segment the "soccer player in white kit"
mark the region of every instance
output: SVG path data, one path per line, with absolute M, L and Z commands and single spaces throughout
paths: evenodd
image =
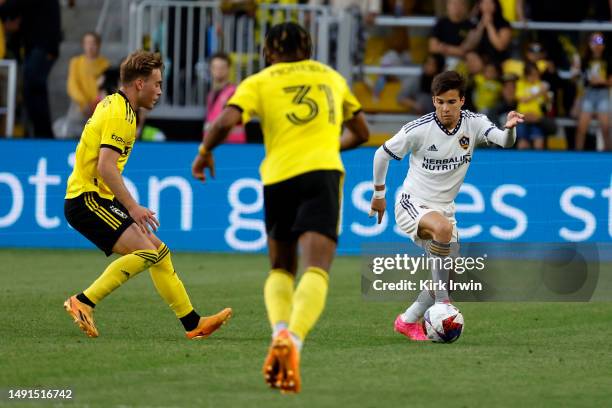
M 386 209 L 385 182 L 390 159 L 400 160 L 410 153 L 409 171 L 404 181 L 401 195 L 395 206 L 396 223 L 415 243 L 425 249 L 429 257 L 441 258 L 442 262 L 432 262 L 432 282 L 448 282 L 450 271 L 444 268 L 444 259 L 451 255 L 451 243 L 458 243 L 459 239 L 456 227 L 454 200 L 466 175 L 476 145 L 495 144 L 505 148 L 513 147 L 516 139 L 515 128 L 517 124 L 523 122 L 523 115 L 513 111 L 508 114 L 504 130 L 500 130 L 483 115 L 461 109 L 464 103 L 465 79 L 455 71 L 446 71 L 436 76 L 432 83 L 432 95 L 435 111 L 409 123 L 377 150 L 374 157 L 374 193 L 371 203 L 370 216 L 377 214 L 379 224 Z M 411 306 L 395 319 L 394 330 L 414 340 L 427 340 L 419 321 L 427 309 L 436 302 L 449 302 L 448 290 L 438 287 L 432 292 L 424 289 Z

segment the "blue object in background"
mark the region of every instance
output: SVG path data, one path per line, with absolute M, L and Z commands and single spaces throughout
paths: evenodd
M 457 199 L 457 218 L 461 240 L 469 241 L 561 242 L 566 241 L 610 242 L 612 235 L 612 155 L 604 153 L 528 152 L 477 149 L 464 185 Z M 261 145 L 226 145 L 215 150 L 217 177 L 203 184 L 191 178 L 190 165 L 197 150 L 196 144 L 138 142 L 124 172 L 127 183 L 139 202 L 157 212 L 161 223 L 159 235 L 173 250 L 208 251 L 266 251 L 266 239 L 263 218 L 263 199 L 258 170 L 264 151 Z M 69 227 L 63 216 L 63 205 L 66 181 L 71 171 L 76 142 L 52 141 L 16 141 L 0 140 L 0 247 L 17 247 L 93 248 L 91 244 Z M 377 242 L 409 242 L 395 225 L 393 213 L 395 193 L 405 177 L 408 161 L 391 162 L 387 180 L 389 213 L 380 225 L 367 216 L 371 194 L 372 160 L 375 148 L 362 148 L 342 154 L 347 174 L 345 181 L 339 252 L 343 254 L 359 254 L 362 244 Z

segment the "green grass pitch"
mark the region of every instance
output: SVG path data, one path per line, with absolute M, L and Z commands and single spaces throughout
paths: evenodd
M 199 313 L 210 313 L 230 305 L 236 314 L 227 326 L 205 341 L 187 341 L 180 325 L 156 293 L 146 272 L 133 279 L 104 301 L 95 312 L 101 337 L 88 340 L 71 321 L 61 306 L 67 296 L 86 287 L 104 268 L 108 261 L 101 253 L 92 251 L 0 250 L 0 390 L 0 405 L 21 407 L 43 405 L 39 402 L 13 404 L 6 399 L 8 388 L 73 388 L 75 399 L 62 405 L 97 407 L 124 406 L 153 407 L 308 407 L 331 406 L 362 407 L 425 406 L 472 407 L 609 406 L 612 395 L 612 303 L 458 303 L 467 321 L 462 337 L 452 345 L 410 342 L 392 331 L 392 321 L 405 304 L 366 302 L 360 298 L 360 258 L 339 257 L 333 266 L 327 308 L 307 341 L 302 357 L 303 394 L 287 397 L 265 388 L 260 372 L 270 336 L 261 293 L 267 270 L 267 257 L 258 255 L 176 253 L 173 260 Z M 60 405 L 59 401 L 44 406 Z

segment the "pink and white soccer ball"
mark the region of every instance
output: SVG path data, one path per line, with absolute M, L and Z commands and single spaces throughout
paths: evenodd
M 460 336 L 462 332 L 464 324 L 464 319 L 462 314 L 456 307 L 451 304 L 445 303 L 436 303 L 425 312 L 423 324 L 423 328 L 427 337 L 434 342 L 443 343 L 451 343 L 457 340 Z

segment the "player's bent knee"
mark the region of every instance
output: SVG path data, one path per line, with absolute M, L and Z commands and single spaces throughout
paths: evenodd
M 153 242 L 149 238 L 146 234 L 144 234 L 136 224 L 131 224 L 122 234 L 113 247 L 113 252 L 123 255 L 131 253 L 138 250 L 157 250 L 157 248 Z
M 445 220 L 441 220 L 435 224 L 433 232 L 433 238 L 437 241 L 446 243 L 451 241 L 453 232 L 453 225 L 449 221 Z

